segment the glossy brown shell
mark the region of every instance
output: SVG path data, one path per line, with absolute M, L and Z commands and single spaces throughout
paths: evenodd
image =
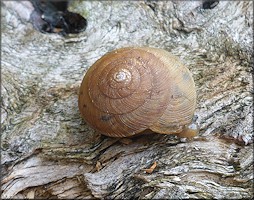
M 144 47 L 142 48 L 124 48 L 116 50 L 106 54 L 92 65 L 87 72 L 81 84 L 79 98 L 79 109 L 83 117 L 88 124 L 103 134 L 113 137 L 128 137 L 142 132 L 147 129 L 160 133 L 167 134 L 178 133 L 182 131 L 185 125 L 188 125 L 192 120 L 196 104 L 196 92 L 194 82 L 190 72 L 180 61 L 177 57 L 162 49 Z

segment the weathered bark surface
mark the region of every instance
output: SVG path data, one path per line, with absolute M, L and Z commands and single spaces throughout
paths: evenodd
M 81 14 L 88 19 L 88 29 L 79 35 L 72 35 L 65 38 L 54 34 L 42 34 L 34 30 L 29 20 L 30 5 L 25 2 L 2 1 L 1 5 L 2 43 L 2 86 L 1 116 L 2 130 L 1 146 L 2 178 L 2 198 L 155 198 L 238 198 L 253 198 L 253 131 L 252 116 L 253 112 L 252 53 L 253 1 L 222 1 L 213 9 L 201 10 L 201 1 L 177 2 L 144 2 L 140 1 L 122 2 L 118 1 L 102 2 L 77 1 L 70 6 L 72 10 Z M 125 46 L 151 46 L 163 48 L 179 56 L 192 72 L 195 80 L 198 94 L 197 120 L 201 129 L 198 137 L 191 141 L 179 141 L 175 136 L 154 134 L 147 136 L 140 136 L 129 141 L 101 136 L 87 126 L 80 116 L 77 104 L 78 88 L 87 69 L 99 58 L 108 51 Z M 156 161 L 157 165 L 151 174 L 144 171 Z

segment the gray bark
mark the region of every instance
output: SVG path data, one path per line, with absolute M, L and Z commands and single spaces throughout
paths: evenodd
M 64 37 L 54 34 L 43 34 L 34 30 L 29 20 L 31 8 L 28 2 L 1 1 L 2 47 L 1 119 L 2 129 L 1 146 L 2 182 L 2 198 L 138 198 L 142 199 L 159 198 L 175 199 L 190 198 L 253 198 L 253 126 L 252 122 L 253 108 L 252 56 L 253 1 L 222 1 L 213 9 L 201 9 L 202 1 L 162 1 L 158 2 L 148 1 L 102 1 L 75 1 L 69 9 L 86 17 L 88 21 L 87 30 L 77 35 L 71 35 Z M 153 134 L 125 140 L 101 136 L 89 127 L 80 116 L 77 103 L 79 86 L 86 71 L 93 63 L 108 51 L 125 46 L 149 46 L 163 48 L 180 57 L 193 74 L 198 94 L 198 103 L 195 115 L 200 128 L 200 134 L 191 141 L 183 141 L 171 135 Z M 152 173 L 145 172 L 155 161 L 157 165 Z

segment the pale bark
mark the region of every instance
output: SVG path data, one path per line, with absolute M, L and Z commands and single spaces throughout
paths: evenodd
M 213 9 L 201 10 L 202 1 L 163 1 L 159 2 L 125 1 L 105 1 L 101 2 L 77 1 L 69 8 L 87 18 L 88 24 L 87 30 L 82 33 L 65 37 L 54 34 L 43 34 L 34 30 L 29 20 L 30 6 L 25 2 L 1 1 L 2 42 L 1 73 L 2 78 L 1 89 L 2 94 L 1 111 L 2 135 L 1 139 L 2 185 L 2 198 L 148 198 L 178 199 L 187 198 L 253 198 L 253 128 L 252 120 L 253 111 L 252 52 L 253 1 L 222 1 Z M 197 122 L 200 126 L 200 134 L 192 141 L 181 141 L 174 136 L 155 134 L 133 138 L 129 141 L 101 136 L 89 127 L 80 116 L 77 103 L 79 85 L 87 69 L 105 53 L 114 49 L 128 46 L 150 46 L 163 48 L 180 57 L 193 74 L 198 94 L 198 103 L 196 112 Z M 151 174 L 145 172 L 156 160 L 157 166 Z

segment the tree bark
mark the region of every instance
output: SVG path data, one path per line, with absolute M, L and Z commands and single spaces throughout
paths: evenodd
M 253 5 L 253 1 L 220 1 L 218 5 L 212 9 L 203 9 L 202 1 L 125 1 L 77 1 L 72 3 L 69 9 L 84 16 L 89 23 L 85 32 L 64 37 L 56 34 L 43 34 L 33 29 L 29 19 L 32 8 L 28 1 L 1 1 L 2 42 L 1 129 L 2 198 L 57 198 L 61 199 L 74 198 L 121 198 L 155 199 L 210 198 L 223 198 L 230 199 L 253 198 L 253 82 L 252 77 L 253 69 L 252 50 Z M 94 62 L 107 52 L 114 49 L 129 46 L 149 46 L 163 48 L 180 57 L 193 74 L 198 94 L 198 103 L 195 115 L 200 128 L 199 135 L 189 142 L 171 135 L 149 134 L 129 139 L 111 138 L 99 134 L 88 126 L 81 118 L 77 103 L 79 86 L 86 71 Z

